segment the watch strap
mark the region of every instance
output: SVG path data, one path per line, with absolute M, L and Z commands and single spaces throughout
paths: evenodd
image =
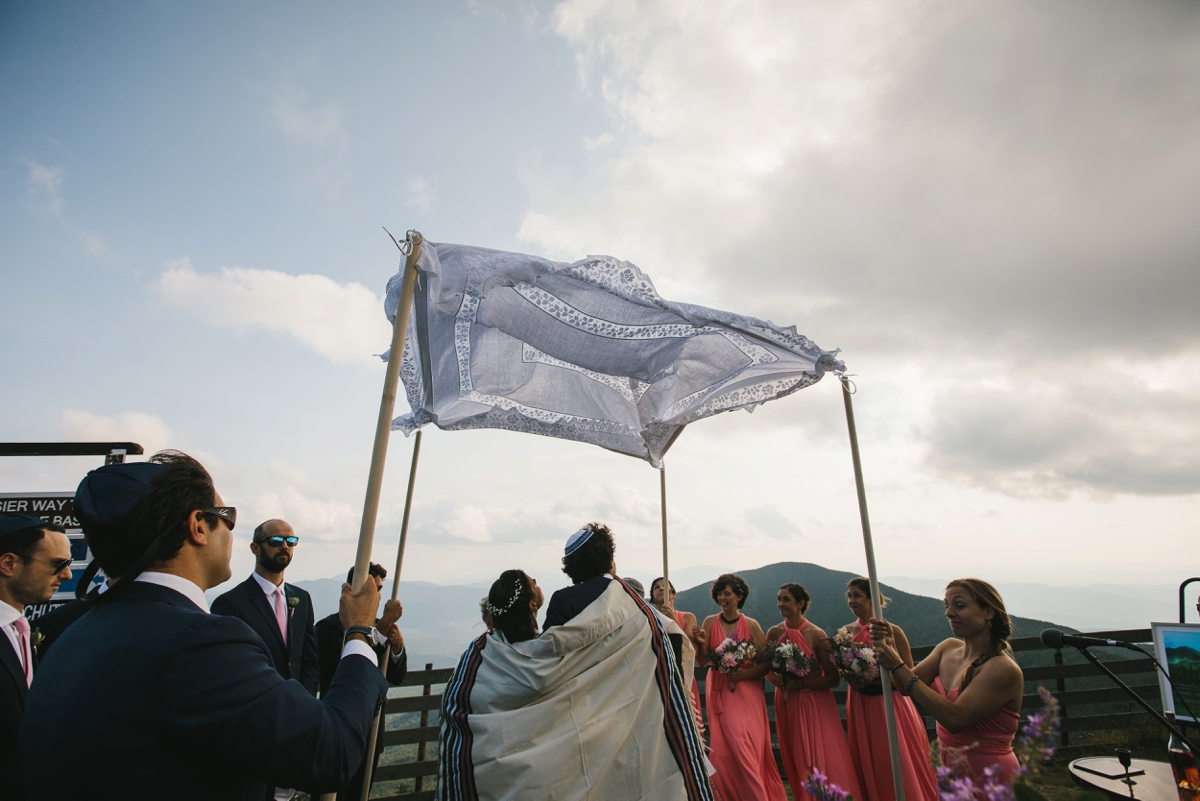
M 369 626 L 353 625 L 346 628 L 343 635 L 343 644 L 354 634 L 359 634 L 364 636 L 367 640 L 368 644 L 374 646 L 373 628 Z

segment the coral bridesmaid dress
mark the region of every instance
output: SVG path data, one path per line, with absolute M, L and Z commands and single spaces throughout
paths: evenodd
M 895 801 L 882 689 L 878 684 L 861 689 L 849 688 L 846 708 L 848 739 L 861 787 L 865 794 L 865 801 Z M 893 698 L 906 801 L 937 801 L 938 797 L 935 777 L 930 761 L 930 749 L 925 727 L 911 699 L 893 690 Z M 872 645 L 868 630 L 864 627 L 855 638 L 858 643 Z
M 1019 713 L 1002 707 L 990 717 L 957 733 L 952 733 L 939 723 L 937 729 L 939 745 L 943 748 L 963 749 L 975 778 L 982 779 L 986 768 L 996 764 L 1001 767 L 1004 780 L 1008 781 L 1021 768 L 1011 745 L 1018 731 Z M 957 699 L 959 688 L 946 693 L 940 677 L 934 679 L 933 688 L 953 702 Z
M 798 801 L 812 799 L 803 789 L 805 781 L 815 767 L 825 773 L 832 782 L 853 795 L 855 799 L 862 799 L 854 763 L 832 690 L 789 689 L 785 702 L 783 689 L 775 688 L 775 720 L 782 760 L 794 796 Z M 810 624 L 803 619 L 799 628 L 791 628 L 784 623 L 785 630 L 779 642 L 794 642 L 814 660 L 817 655 L 802 633 Z
M 725 674 L 710 669 L 707 675 L 706 686 L 711 748 L 710 759 L 716 772 L 711 779 L 722 801 L 786 801 L 786 794 L 772 753 L 768 715 L 761 679 L 738 682 L 733 692 Z M 732 637 L 747 641 L 751 639 L 745 616 L 741 614 Z M 712 629 L 720 637 L 721 627 L 718 621 Z M 710 640 L 710 648 L 720 645 Z

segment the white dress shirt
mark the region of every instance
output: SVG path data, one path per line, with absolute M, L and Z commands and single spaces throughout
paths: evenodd
M 18 609 L 4 602 L 0 602 L 0 630 L 3 630 L 18 657 L 18 662 L 26 669 L 24 652 L 19 642 L 15 622 L 24 615 L 23 609 Z

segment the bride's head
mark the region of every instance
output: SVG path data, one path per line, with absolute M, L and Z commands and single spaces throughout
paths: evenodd
M 518 642 L 538 636 L 537 612 L 544 603 L 544 595 L 534 579 L 520 569 L 504 571 L 490 589 L 484 609 L 491 616 L 491 626 L 496 630 L 501 631 L 509 642 Z

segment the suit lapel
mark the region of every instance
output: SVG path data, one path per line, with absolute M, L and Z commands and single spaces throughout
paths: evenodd
M 0 642 L 0 662 L 18 689 L 18 697 L 23 708 L 28 689 L 25 676 L 16 652 L 7 636 L 0 634 L 3 639 Z
M 245 591 L 249 596 L 250 605 L 263 616 L 266 627 L 273 635 L 281 650 L 286 654 L 287 648 L 283 642 L 282 635 L 273 609 L 267 599 L 266 595 L 252 576 L 244 582 Z

